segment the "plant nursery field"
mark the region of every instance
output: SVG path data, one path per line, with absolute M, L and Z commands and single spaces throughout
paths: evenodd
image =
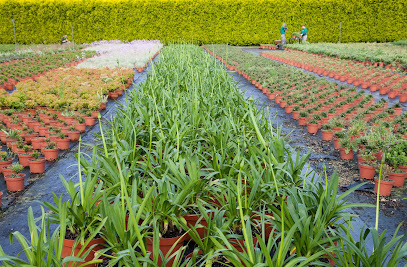
M 407 122 L 406 107 L 402 98 L 407 93 L 405 73 L 400 58 L 390 60 L 391 67 L 356 62 L 355 58 L 291 48 L 284 51 L 267 50 L 270 46 L 247 48 L 224 45 L 162 44 L 158 41 L 137 40 L 132 42 L 104 41 L 86 45 L 84 49 L 36 55 L 3 63 L 0 97 L 1 143 L 0 165 L 4 180 L 2 193 L 4 211 L 0 220 L 0 260 L 4 266 L 291 266 L 398 266 L 405 263 L 407 252 L 403 219 L 406 211 L 403 200 L 407 165 Z M 387 203 L 397 203 L 399 214 L 390 216 Z M 54 163 L 70 165 L 70 171 L 51 167 Z M 313 161 L 317 153 L 329 154 L 318 164 Z M 360 197 L 358 192 L 371 186 L 370 192 Z M 263 103 L 256 101 L 254 92 L 266 99 Z M 299 139 L 306 149 L 295 146 L 294 138 Z M 360 49 L 358 45 L 348 45 L 348 51 Z M 49 182 L 50 192 L 36 191 L 47 186 Z M 254 97 L 245 96 L 251 89 Z M 242 81 L 250 86 L 242 89 Z M 12 223 L 27 220 L 28 224 Z M 14 243 L 9 245 L 8 234 Z

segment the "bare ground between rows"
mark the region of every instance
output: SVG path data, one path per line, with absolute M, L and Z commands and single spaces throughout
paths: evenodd
M 286 136 L 288 141 L 291 146 L 302 154 L 312 151 L 309 161 L 312 168 L 317 172 L 323 174 L 323 166 L 326 166 L 326 170 L 329 177 L 336 170 L 339 176 L 341 189 L 344 193 L 348 188 L 365 181 L 359 181 L 359 174 L 357 164 L 357 159 L 350 161 L 341 160 L 339 153 L 333 146 L 333 142 L 322 141 L 320 130 L 315 136 L 307 133 L 306 127 L 298 126 L 298 122 L 292 118 L 292 114 L 286 114 L 284 110 L 272 100 L 271 100 L 248 81 L 235 72 L 228 72 L 239 84 L 240 89 L 244 91 L 247 98 L 252 97 L 254 100 L 259 102 L 259 108 L 268 108 L 270 118 L 273 122 L 274 126 L 278 125 Z M 398 225 L 404 221 L 407 216 L 407 201 L 403 198 L 407 197 L 405 188 L 401 189 L 393 189 L 391 197 L 382 197 L 380 203 L 379 228 L 380 231 L 388 230 L 387 234 L 389 238 L 393 235 Z M 347 199 L 351 203 L 363 203 L 376 204 L 376 195 L 373 190 L 373 182 L 368 182 L 365 190 L 356 192 L 349 195 Z M 360 216 L 361 222 L 366 224 L 367 227 L 374 227 L 375 223 L 375 208 L 369 208 L 362 207 L 353 209 L 354 213 Z M 407 223 L 403 224 L 400 230 L 400 234 L 407 232 Z M 245 48 L 241 50 L 245 52 L 252 52 Z M 326 78 L 317 75 L 320 78 Z
M 0 214 L 0 244 L 6 254 L 15 255 L 22 250 L 17 241 L 10 245 L 9 235 L 15 231 L 21 232 L 24 236 L 29 237 L 29 231 L 27 223 L 27 211 L 31 205 L 35 217 L 41 216 L 41 211 L 40 202 L 46 201 L 53 202 L 52 197 L 54 192 L 59 197 L 61 193 L 66 196 L 64 187 L 60 179 L 60 174 L 67 180 L 71 180 L 75 183 L 79 182 L 77 160 L 74 155 L 78 150 L 78 143 L 72 144 L 69 150 L 60 154 L 60 158 L 55 162 L 49 164 L 45 173 L 39 176 L 35 176 L 36 181 L 31 181 L 31 177 L 26 183 L 31 182 L 23 192 L 18 194 L 14 194 L 12 200 L 8 203 L 7 208 L 2 210 Z M 99 132 L 99 125 L 97 124 L 88 130 L 82 137 L 81 153 L 91 154 L 92 150 L 85 144 L 94 144 L 98 141 L 94 138 L 94 134 Z M 124 95 L 115 101 L 109 100 L 107 108 L 104 112 L 102 121 L 109 120 L 115 113 L 118 106 L 126 104 L 126 96 Z M 135 71 L 135 75 L 133 83 L 129 90 L 134 90 L 138 84 L 146 78 L 146 75 L 151 68 L 149 63 L 147 70 L 141 73 Z M 157 56 L 154 61 L 158 60 L 159 56 Z

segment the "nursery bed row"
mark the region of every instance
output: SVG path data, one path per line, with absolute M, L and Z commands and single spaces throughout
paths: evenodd
M 0 95 L 0 105 L 2 109 L 0 113 L 0 139 L 4 145 L 0 157 L 0 171 L 3 175 L 7 184 L 7 190 L 11 192 L 23 191 L 30 173 L 35 174 L 44 174 L 46 163 L 57 159 L 60 154 L 59 151 L 65 151 L 70 148 L 70 143 L 78 141 L 81 133 L 85 132 L 87 126 L 93 126 L 99 113 L 106 108 L 107 98 L 117 99 L 132 84 L 134 71 L 130 69 L 79 69 L 70 68 L 64 69 L 60 68 L 40 77 L 35 82 L 30 80 L 17 84 L 18 89 L 11 94 L 4 92 Z M 22 172 L 25 167 L 29 167 L 29 171 Z M 12 164 L 14 157 L 19 158 Z
M 63 262 L 96 259 L 112 266 L 141 266 L 145 264 L 152 266 L 253 266 L 260 263 L 269 266 L 303 266 L 310 265 L 329 266 L 335 262 L 341 266 L 348 264 L 358 257 L 367 265 L 383 265 L 388 257 L 396 265 L 407 253 L 397 234 L 390 241 L 401 245 L 391 252 L 383 236 L 379 236 L 375 228 L 363 229 L 362 240 L 372 237 L 384 242 L 376 242 L 373 252 L 367 250 L 364 242 L 358 247 L 351 234 L 352 217 L 344 211 L 351 206 L 344 199 L 352 190 L 338 197 L 338 178 L 335 174 L 324 188 L 317 180 L 304 182 L 308 173 L 301 172 L 309 156 L 299 157 L 286 147 L 284 139 L 279 136 L 280 129 L 271 127 L 264 112 L 257 110 L 254 102 L 246 101 L 222 65 L 194 45 L 169 45 L 163 49 L 160 60 L 137 91 L 133 91 L 112 122 L 100 132 L 101 144 L 94 146 L 94 152 L 89 159 L 79 153 L 79 184 L 65 183 L 69 202 L 55 197 L 54 203 L 42 203 L 51 213 L 42 213 L 40 227 L 30 227 L 30 237 L 23 253 L 42 256 L 23 259 L 1 254 L 3 260 L 41 266 L 44 258 L 53 260 L 57 265 Z M 59 224 L 55 232 L 43 231 L 39 237 L 37 232 L 49 228 L 50 224 Z M 29 224 L 35 226 L 34 218 L 29 211 Z M 63 250 L 64 244 L 71 243 L 77 250 L 67 247 Z M 65 257 L 71 254 L 80 258 Z M 12 236 L 20 237 L 18 232 Z
M 0 111 L 0 140 L 3 145 L 0 154 L 0 173 L 2 173 L 7 185 L 7 191 L 12 192 L 19 192 L 24 190 L 28 180 L 31 176 L 44 173 L 48 165 L 59 158 L 62 152 L 66 151 L 80 139 L 80 135 L 95 124 L 98 117 L 99 113 L 106 109 L 107 97 L 102 106 L 95 111 L 83 110 L 80 112 L 67 111 L 61 112 L 53 109 L 37 107 L 34 109 L 7 109 Z M 132 79 L 126 85 L 125 90 L 130 87 Z M 28 171 L 22 171 L 28 167 Z
M 274 53 L 272 52 L 262 53 L 263 56 L 291 65 L 325 76 L 339 80 L 355 86 L 361 86 L 362 89 L 368 89 L 373 92 L 379 91 L 382 96 L 388 94 L 389 99 L 399 97 L 399 102 L 407 102 L 407 75 L 396 73 L 389 71 L 372 68 L 368 68 L 354 63 L 348 60 L 331 58 L 329 57 L 321 57 L 297 51 L 292 51 L 288 53 Z
M 401 71 L 407 71 L 407 59 L 405 56 L 407 53 L 407 49 L 403 46 L 398 46 L 387 43 L 378 44 L 372 43 L 354 43 L 344 44 L 322 43 L 316 43 L 314 44 L 287 44 L 285 50 L 288 51 L 297 51 L 316 56 L 350 60 L 354 63 L 357 63 L 366 66 L 373 66 L 378 68 L 382 68 Z M 260 48 L 273 50 L 276 49 L 276 45 L 261 45 Z
M 51 54 L 28 58 L 0 64 L 0 89 L 13 90 L 13 87 L 18 83 L 27 80 L 35 80 L 39 78 L 39 76 L 53 69 L 64 66 L 73 66 L 78 64 L 87 58 L 92 57 L 97 53 L 91 51 L 72 51 L 56 54 Z
M 124 43 L 117 40 L 111 41 L 99 41 L 89 44 L 85 51 L 95 51 L 100 54 L 100 56 L 87 60 L 76 67 L 81 68 L 102 68 L 107 67 L 112 69 L 120 67 L 135 68 L 140 72 L 144 69 L 149 58 L 153 57 L 159 52 L 162 47 L 160 40 L 136 40 Z
M 230 70 L 236 70 L 255 85 L 260 90 L 282 107 L 287 114 L 292 114 L 293 118 L 298 120 L 299 125 L 306 126 L 309 133 L 314 134 L 322 127 L 322 141 L 334 141 L 335 149 L 340 149 L 341 158 L 346 160 L 353 159 L 354 151 L 358 151 L 359 168 L 361 172 L 360 177 L 366 179 L 373 179 L 375 175 L 376 161 L 380 161 L 384 150 L 386 154 L 386 160 L 384 178 L 389 178 L 395 186 L 404 186 L 407 168 L 406 146 L 407 132 L 407 116 L 402 113 L 402 109 L 399 105 L 386 109 L 388 104 L 383 99 L 374 105 L 375 101 L 370 94 L 366 95 L 361 92 L 357 93 L 355 88 L 350 88 L 319 80 L 311 75 L 291 70 L 276 63 L 262 59 L 255 55 L 243 54 L 239 48 L 219 46 L 212 46 L 211 50 L 216 52 L 216 57 L 224 63 Z M 368 177 L 364 172 L 365 164 L 369 165 L 370 172 Z M 389 191 L 384 195 L 390 195 Z

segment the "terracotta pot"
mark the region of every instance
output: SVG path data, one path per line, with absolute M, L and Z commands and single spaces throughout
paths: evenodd
M 402 108 L 401 107 L 399 108 L 394 108 L 394 112 L 395 110 L 394 115 L 399 116 L 400 116 L 402 112 Z
M 4 173 L 3 172 L 2 168 L 4 167 L 7 167 L 11 165 L 12 164 L 12 160 L 8 160 L 10 161 L 0 161 L 0 173 Z
M 64 243 L 62 251 L 62 258 L 64 258 L 72 255 L 75 256 L 80 257 L 79 252 L 82 248 L 82 244 L 78 244 L 74 247 L 75 242 L 74 240 L 64 239 Z M 91 240 L 87 246 L 85 248 L 83 252 L 85 252 L 89 250 L 89 248 L 95 245 L 90 252 L 85 258 L 83 261 L 88 262 L 94 259 L 95 257 L 95 252 L 104 248 L 104 244 L 105 242 L 103 238 L 96 238 L 98 239 Z M 69 263 L 68 267 L 75 266 L 75 262 Z M 97 264 L 93 264 L 91 265 L 85 265 L 95 267 L 97 266 Z
M 299 120 L 299 124 L 300 126 L 304 126 L 308 123 L 306 123 L 306 118 L 304 117 L 300 117 Z
M 97 119 L 99 114 L 99 111 L 94 111 L 93 110 L 92 115 L 91 117 L 95 119 Z
M 118 98 L 119 96 L 117 92 L 108 92 L 108 97 L 114 100 Z
M 38 128 L 39 132 L 39 136 L 43 137 L 46 136 L 46 135 L 48 131 L 48 127 L 45 126 L 41 127 L 41 126 Z
M 407 177 L 407 166 L 399 166 L 398 169 L 404 172 L 405 176 L 406 179 Z
M 171 238 L 160 238 L 159 241 L 159 248 L 163 255 L 167 255 L 173 245 L 177 242 L 173 249 L 169 255 L 170 256 L 177 252 L 183 245 L 184 242 L 186 238 L 186 235 L 182 235 L 184 236 L 180 236 Z M 153 253 L 159 253 L 153 251 L 153 238 L 149 236 L 146 240 L 146 250 Z M 172 264 L 174 260 L 174 258 L 173 258 L 167 262 L 166 266 L 172 266 Z M 162 266 L 161 265 L 163 260 L 160 254 L 158 261 L 158 265 Z M 153 254 L 151 254 L 150 258 L 153 258 Z
M 85 123 L 79 124 L 79 123 L 75 125 L 75 129 L 80 132 L 82 133 L 86 131 L 86 127 Z
M 318 124 L 309 124 L 308 123 L 307 128 L 308 133 L 315 134 L 318 132 L 319 126 Z
M 30 160 L 29 162 L 30 172 L 33 173 L 37 174 L 44 173 L 45 171 L 45 159 L 40 159 L 42 160 Z
M 405 177 L 406 179 L 405 174 L 407 173 L 391 173 L 389 176 L 390 179 L 394 181 L 393 186 L 398 187 L 404 187 Z
M 41 142 L 42 144 L 45 140 L 45 138 L 43 137 L 39 137 L 31 139 L 31 142 L 32 148 L 36 150 L 41 149 Z
M 360 163 L 359 166 L 359 173 L 361 178 L 368 179 L 373 179 L 375 174 L 376 168 L 376 167 L 365 165 Z
M 299 111 L 294 111 L 292 112 L 293 118 L 294 120 L 298 120 L 299 118 Z
M 385 181 L 381 180 L 380 187 L 380 195 L 385 196 L 390 196 L 394 181 Z M 375 179 L 375 185 L 374 192 L 377 193 L 378 189 L 378 184 L 379 180 L 377 179 Z
M 95 125 L 95 119 L 92 117 L 85 117 L 85 125 L 87 126 L 91 126 Z
M 369 87 L 369 83 L 367 82 L 362 82 L 361 87 L 363 89 L 367 89 Z
M 334 139 L 334 148 L 336 149 L 340 149 L 340 147 L 339 140 L 341 139 L 335 138 Z
M 269 220 L 268 221 L 265 217 L 264 226 L 264 232 L 267 240 L 272 233 L 274 237 L 277 233 L 276 232 L 275 226 L 272 222 L 272 220 L 273 214 L 269 213 L 265 213 L 266 216 L 264 216 L 269 218 Z M 252 216 L 252 221 L 257 221 L 259 229 L 262 227 L 261 223 L 261 219 L 260 215 L 259 215 L 255 214 L 257 215 Z
M 78 131 L 70 131 L 68 132 L 68 136 L 70 140 L 71 141 L 78 141 L 80 137 L 80 132 Z
M 332 141 L 333 137 L 333 131 L 327 130 L 321 130 L 322 134 L 322 140 L 325 141 Z
M 191 214 L 187 214 L 189 215 L 185 215 L 184 217 L 188 226 L 193 227 L 200 225 L 201 228 L 196 229 L 198 233 L 201 238 L 204 238 L 206 234 L 206 228 L 208 224 L 204 218 L 201 219 L 201 215 Z M 189 237 L 191 238 L 190 235 Z
M 33 134 L 28 134 L 23 136 L 24 139 L 27 144 L 31 144 L 31 140 L 39 135 L 36 133 Z
M 107 103 L 100 103 L 100 108 L 101 110 L 105 110 L 106 109 Z
M 373 153 L 373 155 L 374 155 L 376 160 L 379 161 L 381 161 L 383 153 L 381 152 L 376 152 L 378 153 Z
M 59 150 L 65 150 L 69 149 L 70 141 L 69 137 L 67 137 L 63 139 L 60 138 L 56 139 L 56 143 Z
M 242 252 L 243 252 L 246 247 L 246 243 L 244 239 L 241 239 L 232 238 L 228 239 L 229 243 L 235 248 L 236 248 L 237 251 Z M 258 239 L 255 237 L 253 237 L 253 243 L 255 247 Z
M 46 160 L 48 161 L 52 161 L 57 159 L 58 157 L 58 151 L 57 147 L 56 149 L 44 149 L 46 148 L 42 149 L 42 151 Z
M 346 150 L 345 148 L 341 148 L 339 149 L 340 151 L 340 156 L 342 160 L 351 160 L 353 159 L 353 155 L 354 153 L 352 149 L 351 150 L 350 148 L 348 153 L 347 154 L 345 150 Z
M 23 191 L 24 190 L 24 186 L 25 174 L 21 173 L 19 173 L 17 178 L 12 178 L 9 176 L 5 176 L 4 178 L 6 182 L 7 188 L 8 191 L 13 192 Z
M 29 160 L 32 159 L 32 154 L 30 153 L 26 153 L 28 154 L 20 154 L 18 155 L 19 159 L 19 162 L 22 166 L 27 167 L 29 166 Z
M 285 112 L 288 114 L 292 113 L 293 107 L 291 106 L 286 106 L 285 108 Z

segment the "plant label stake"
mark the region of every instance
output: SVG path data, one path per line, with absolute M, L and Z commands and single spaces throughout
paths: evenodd
M 15 21 L 15 19 L 12 19 L 13 27 L 14 35 L 15 47 L 15 51 L 17 51 L 17 47 L 16 36 Z

